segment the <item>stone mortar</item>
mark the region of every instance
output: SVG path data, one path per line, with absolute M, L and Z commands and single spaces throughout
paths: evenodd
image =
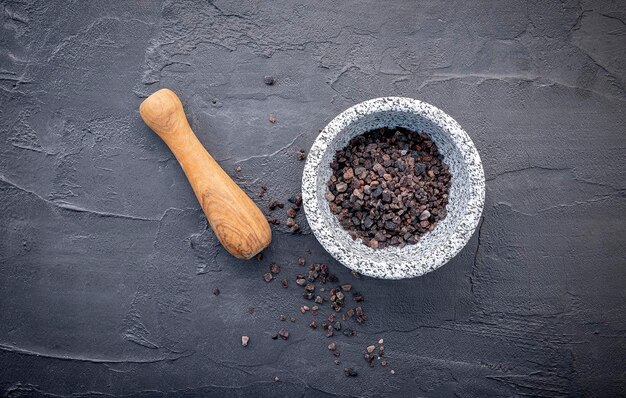
M 347 267 L 367 276 L 386 279 L 398 279 L 416 277 L 439 268 L 455 256 L 467 243 L 477 227 L 483 209 L 485 193 L 485 179 L 480 157 L 471 139 L 456 121 L 439 109 L 431 105 L 411 98 L 395 97 L 382 97 L 362 102 L 348 109 L 336 117 L 324 128 L 315 141 L 307 157 L 302 180 L 303 205 L 308 222 L 315 236 L 326 250 L 336 259 Z M 401 248 L 391 247 L 375 250 L 366 246 L 359 240 L 353 240 L 331 212 L 327 201 L 324 196 L 327 191 L 327 182 L 332 173 L 330 166 L 337 150 L 346 146 L 351 138 L 380 127 L 404 127 L 411 130 L 428 134 L 438 147 L 450 169 L 452 180 L 447 208 L 448 213 L 445 219 L 439 221 L 433 231 L 425 234 L 418 243 Z

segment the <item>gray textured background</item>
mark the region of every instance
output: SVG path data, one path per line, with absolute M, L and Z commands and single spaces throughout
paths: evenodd
M 1 1 L 0 12 L 0 395 L 17 396 L 252 396 L 542 396 L 618 396 L 626 392 L 626 196 L 626 7 L 622 1 L 300 1 L 74 1 Z M 269 190 L 261 207 L 272 197 L 284 199 L 298 192 L 303 163 L 296 160 L 296 149 L 309 147 L 320 129 L 339 112 L 359 101 L 385 95 L 405 95 L 429 102 L 449 113 L 469 132 L 482 157 L 488 182 L 483 223 L 466 248 L 451 263 L 421 278 L 397 282 L 362 279 L 353 283 L 365 296 L 370 321 L 355 338 L 337 337 L 344 363 L 358 366 L 359 378 L 346 379 L 326 348 L 329 339 L 307 328 L 304 315 L 288 325 L 292 336 L 287 342 L 268 338 L 279 326 L 278 313 L 294 314 L 303 301 L 297 289 L 261 281 L 269 261 L 278 261 L 292 281 L 298 257 L 328 263 L 344 282 L 354 278 L 325 254 L 299 215 L 305 234 L 293 237 L 279 226 L 263 263 L 235 261 L 217 244 L 176 161 L 162 142 L 143 124 L 136 110 L 143 97 L 163 86 L 179 92 L 197 136 L 232 176 L 237 165 L 243 168 L 237 180 L 250 194 L 267 184 Z M 359 352 L 382 336 L 395 374 L 384 368 L 367 369 Z M 264 74 L 273 74 L 279 83 L 271 88 L 262 83 Z M 240 335 L 250 335 L 250 347 L 240 347 Z M 219 298 L 210 294 L 215 286 L 223 291 Z

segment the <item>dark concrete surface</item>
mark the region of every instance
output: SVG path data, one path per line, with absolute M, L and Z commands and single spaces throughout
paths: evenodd
M 117 396 L 388 396 L 401 397 L 618 396 L 626 394 L 626 5 L 621 1 L 272 1 L 64 1 L 24 0 L 0 2 L 0 396 Z M 266 212 L 269 198 L 285 199 L 298 192 L 303 163 L 296 160 L 296 150 L 309 147 L 322 127 L 341 111 L 360 101 L 384 95 L 409 96 L 430 102 L 453 116 L 470 134 L 482 157 L 487 178 L 486 206 L 481 227 L 461 254 L 439 270 L 417 279 L 401 281 L 357 280 L 323 251 L 299 214 L 304 233 L 293 237 L 280 225 L 263 261 L 237 262 L 218 245 L 177 162 L 162 142 L 143 124 L 136 109 L 143 98 L 163 86 L 179 92 L 198 137 L 231 175 L 239 164 L 238 182 L 252 195 L 264 184 L 270 189 L 264 199 L 255 198 Z M 295 286 L 282 290 L 277 280 L 267 285 L 261 279 L 270 261 L 278 261 L 291 281 L 298 271 L 297 258 L 328 263 L 343 281 L 350 281 L 367 297 L 364 306 L 370 318 L 355 338 L 337 337 L 343 365 L 336 366 L 326 346 L 330 340 L 307 327 L 309 317 L 296 312 L 304 302 Z M 369 369 L 361 357 L 364 347 L 383 336 L 390 367 Z M 271 340 L 270 335 L 286 324 L 292 336 L 288 341 Z M 347 379 L 341 372 L 344 364 L 357 366 L 359 377 Z M 296 323 L 278 321 L 279 313 L 297 316 Z M 263 75 L 274 75 L 278 84 L 266 87 Z M 250 335 L 250 346 L 240 347 L 242 334 Z

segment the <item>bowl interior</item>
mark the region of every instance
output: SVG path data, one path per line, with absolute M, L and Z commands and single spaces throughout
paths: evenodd
M 470 236 L 476 226 L 481 211 L 484 198 L 484 184 L 481 190 L 475 183 L 484 176 L 469 175 L 476 169 L 475 156 L 468 156 L 468 148 L 465 141 L 458 138 L 456 127 L 469 140 L 467 136 L 449 116 L 425 103 L 426 109 L 422 111 L 394 106 L 375 107 L 367 112 L 345 112 L 330 123 L 322 133 L 309 154 L 312 168 L 306 166 L 303 181 L 303 196 L 308 220 L 317 238 L 332 255 L 345 265 L 366 275 L 389 279 L 396 279 L 422 275 L 442 265 L 456 254 L 468 240 L 467 230 L 471 229 Z M 324 196 L 327 191 L 327 183 L 332 173 L 330 166 L 337 150 L 343 148 L 354 137 L 380 127 L 403 127 L 416 132 L 426 132 L 436 144 L 450 170 L 452 177 L 446 218 L 439 221 L 434 230 L 424 235 L 418 243 L 401 248 L 391 247 L 375 250 L 366 246 L 359 240 L 353 240 L 346 230 L 342 228 Z M 308 173 L 314 173 L 312 191 L 305 188 Z M 443 119 L 436 113 L 429 112 L 431 108 L 449 119 Z M 469 152 L 476 152 L 470 140 Z M 468 213 L 477 212 L 478 216 L 468 217 Z M 478 158 L 480 173 L 483 169 Z

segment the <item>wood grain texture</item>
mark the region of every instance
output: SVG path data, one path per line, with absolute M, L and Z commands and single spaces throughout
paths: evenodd
M 249 259 L 268 246 L 271 240 L 271 230 L 265 217 L 258 207 L 224 171 L 201 144 L 189 125 L 180 100 L 174 92 L 168 89 L 161 89 L 144 100 L 140 106 L 140 115 L 147 125 L 168 145 L 183 169 L 206 216 L 211 227 L 224 247 L 234 256 L 243 259 Z

